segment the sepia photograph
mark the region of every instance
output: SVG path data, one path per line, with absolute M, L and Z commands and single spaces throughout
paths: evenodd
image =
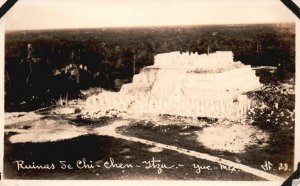
M 296 17 L 281 1 L 203 0 L 113 0 L 63 0 L 23 0 L 18 2 L 3 16 L 4 51 L 3 74 L 4 126 L 1 132 L 3 136 L 3 152 L 1 180 L 95 180 L 126 180 L 211 181 L 247 181 L 265 183 L 274 182 L 281 185 L 294 171 L 297 166 L 295 159 L 295 120 L 296 28 Z

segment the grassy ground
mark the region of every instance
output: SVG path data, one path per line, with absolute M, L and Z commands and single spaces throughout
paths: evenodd
M 184 155 L 169 150 L 155 151 L 151 150 L 154 146 L 145 145 L 138 143 L 117 139 L 110 137 L 92 135 L 79 137 L 69 140 L 65 140 L 56 142 L 38 143 L 26 143 L 10 144 L 7 138 L 12 134 L 6 134 L 5 147 L 5 162 L 4 166 L 5 172 L 4 178 L 9 179 L 11 178 L 16 179 L 114 179 L 153 180 L 157 179 L 180 180 L 262 180 L 261 178 L 242 172 L 237 171 L 232 173 L 229 171 L 219 171 L 220 167 L 218 164 Z M 16 164 L 11 163 L 16 160 L 23 160 L 26 162 L 34 162 L 38 164 L 54 163 L 56 166 L 56 170 L 23 170 L 17 171 Z M 161 163 L 168 166 L 175 165 L 173 169 L 165 169 L 159 174 L 157 168 L 146 169 L 142 161 L 150 161 L 153 157 Z M 123 169 L 112 168 L 108 169 L 103 166 L 105 161 L 109 161 L 110 158 L 113 158 L 115 163 L 131 164 L 135 168 Z M 101 165 L 102 167 L 97 167 L 93 169 L 79 169 L 75 167 L 75 162 L 83 158 L 85 158 L 89 161 L 93 161 L 93 165 Z M 59 166 L 59 161 L 67 160 L 75 168 L 71 170 L 62 170 Z M 193 164 L 204 166 L 208 165 L 214 168 L 212 171 L 202 170 L 201 173 L 197 173 L 195 168 L 193 168 Z M 178 164 L 185 166 L 178 168 Z M 141 167 L 136 167 L 137 164 Z

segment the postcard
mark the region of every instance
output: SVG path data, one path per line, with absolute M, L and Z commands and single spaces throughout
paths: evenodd
M 295 172 L 299 159 L 299 132 L 296 99 L 296 74 L 299 70 L 296 62 L 299 58 L 297 51 L 299 20 L 281 1 L 203 0 L 154 0 L 92 0 L 88 1 L 80 0 L 27 0 L 16 2 L 1 19 L 1 75 L 2 109 L 0 134 L 2 138 L 0 171 L 2 185 L 60 185 L 139 184 L 240 185 L 280 185 Z

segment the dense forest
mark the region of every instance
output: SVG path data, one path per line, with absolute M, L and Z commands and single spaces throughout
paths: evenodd
M 231 50 L 234 54 L 234 60 L 255 66 L 276 66 L 282 79 L 295 72 L 295 24 L 263 24 L 259 25 L 231 25 L 197 26 L 148 27 L 142 28 L 110 28 L 88 29 L 56 30 L 21 31 L 7 32 L 5 37 L 5 111 L 30 110 L 54 103 L 59 97 L 77 98 L 80 90 L 92 87 L 99 87 L 116 91 L 124 83 L 130 82 L 134 74 L 139 73 L 140 69 L 154 63 L 154 56 L 159 53 L 175 51 L 204 53 L 222 50 Z

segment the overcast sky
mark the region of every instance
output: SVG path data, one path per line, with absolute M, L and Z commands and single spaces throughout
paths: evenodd
M 19 0 L 16 4 L 5 16 L 5 24 L 6 30 L 52 29 L 59 28 L 84 28 L 107 27 L 140 26 L 171 25 L 191 25 L 214 24 L 229 24 L 252 23 L 266 23 L 289 22 L 294 22 L 296 17 L 278 0 L 198 0 Z

